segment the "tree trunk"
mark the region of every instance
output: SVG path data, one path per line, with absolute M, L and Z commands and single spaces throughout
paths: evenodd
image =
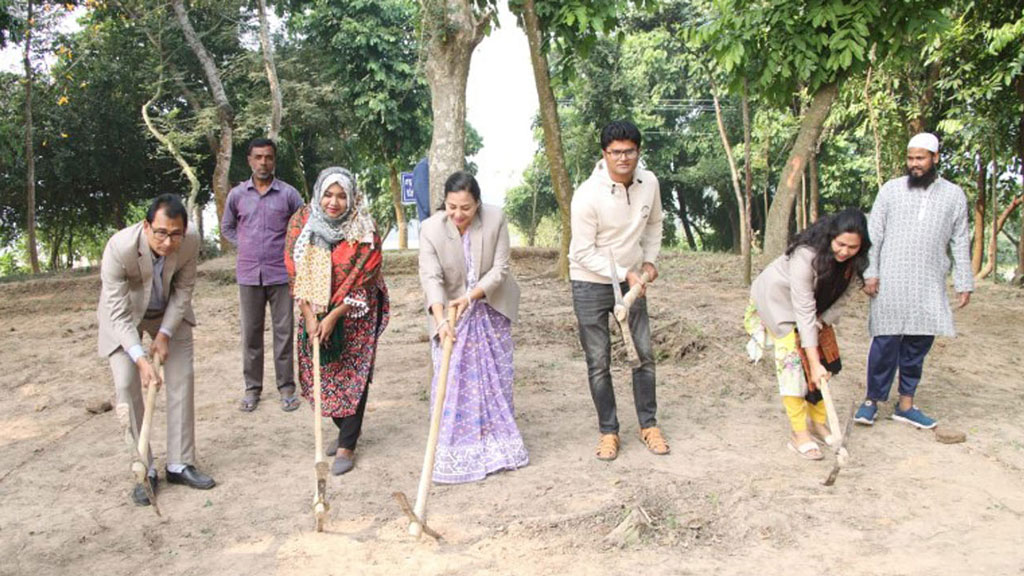
M 429 159 L 430 205 L 432 211 L 443 203 L 445 181 L 454 172 L 465 168 L 465 145 L 466 85 L 473 51 L 482 38 L 491 13 L 487 13 L 480 20 L 474 19 L 472 3 L 467 0 L 421 0 L 424 27 L 427 35 L 425 71 L 431 90 L 431 99 L 433 127 Z
M 818 151 L 816 148 L 809 158 L 809 197 L 810 203 L 809 214 L 809 218 L 806 222 L 812 223 L 816 222 L 819 216 L 820 192 L 818 165 L 817 161 Z
M 301 142 L 295 137 L 294 123 L 290 127 L 291 137 L 291 142 L 294 150 L 294 154 L 296 161 L 296 168 L 298 180 L 301 184 L 303 198 L 308 201 L 310 197 L 310 192 L 305 173 L 303 158 L 303 150 Z
M 918 105 L 917 113 L 908 121 L 908 130 L 911 136 L 927 131 L 927 117 L 934 99 L 935 89 L 935 85 L 940 76 L 941 67 L 939 62 L 933 62 L 928 65 L 926 72 L 925 87 Z
M 531 186 L 532 190 L 532 197 L 531 218 L 530 227 L 528 235 L 528 246 L 535 247 L 537 227 L 537 204 L 539 188 L 538 186 Z
M 259 34 L 262 53 L 270 90 L 272 108 L 268 134 L 269 138 L 276 141 L 280 130 L 282 115 L 282 95 L 277 73 L 269 32 L 269 26 L 266 13 L 266 0 L 258 0 L 259 25 Z
M 408 225 L 405 217 L 401 194 L 401 185 L 397 168 L 393 162 L 389 162 L 389 182 L 392 199 L 395 212 L 396 223 L 398 231 L 398 239 L 399 249 L 404 250 L 408 248 Z
M 747 265 L 750 258 L 750 244 L 747 235 L 747 225 L 745 219 L 746 212 L 743 192 L 739 180 L 739 174 L 735 161 L 734 154 L 725 129 L 720 103 L 717 93 L 717 87 L 713 79 L 709 78 L 719 135 L 729 164 L 732 185 L 737 205 L 738 222 L 731 217 L 729 221 L 734 222 L 734 245 L 738 242 L 740 251 L 743 256 L 743 267 L 741 274 L 745 285 L 750 285 L 750 269 Z M 736 231 L 737 227 L 739 233 L 737 238 Z
M 232 154 L 233 136 L 233 110 L 229 102 L 214 60 L 197 35 L 190 22 L 182 0 L 172 0 L 172 5 L 179 25 L 189 46 L 201 64 L 208 86 L 215 102 L 220 133 L 213 179 L 213 188 L 218 218 L 218 222 L 222 218 L 227 195 L 230 189 L 229 174 Z M 222 234 L 220 241 L 222 251 L 227 252 L 232 246 Z
M 63 241 L 63 231 L 58 227 L 53 233 L 49 245 L 49 270 L 53 272 L 58 271 L 60 264 L 60 258 Z
M 741 251 L 741 229 L 737 220 L 737 215 L 739 211 L 728 210 L 727 212 L 730 229 L 731 244 L 730 251 L 731 253 L 735 254 Z
M 869 57 L 871 64 L 868 68 L 866 76 L 863 96 L 868 110 L 869 120 L 872 129 L 874 148 L 874 159 L 877 185 L 880 190 L 883 183 L 883 173 L 881 165 L 881 144 L 878 127 L 877 116 L 874 109 L 873 98 L 870 91 L 876 51 L 876 45 L 873 44 L 869 53 Z
M 73 228 L 69 228 L 67 242 L 67 257 L 66 266 L 69 270 L 73 268 L 74 262 L 73 237 L 74 239 Z
M 995 270 L 997 261 L 997 236 L 1003 229 L 1006 222 L 1015 210 L 1024 203 L 1024 195 L 1015 196 L 997 218 L 993 218 L 991 236 L 989 246 L 989 260 L 981 271 L 974 277 L 979 280 L 985 278 Z M 995 189 L 993 192 L 993 206 L 996 202 Z
M 767 221 L 770 205 L 770 188 L 771 166 L 770 161 L 771 139 L 771 131 L 768 131 L 764 149 L 765 166 L 766 164 L 763 198 L 763 216 L 761 220 L 762 253 L 765 246 L 765 242 L 767 235 Z
M 687 242 L 691 250 L 696 251 L 697 247 L 691 227 L 691 224 L 688 217 L 684 195 L 682 189 L 676 188 L 676 195 L 679 208 L 679 215 Z
M 749 94 L 747 77 L 743 77 L 742 110 L 744 132 L 744 200 L 743 205 L 744 215 L 743 222 L 746 239 L 743 251 L 743 276 L 745 285 L 749 285 L 751 281 L 752 267 L 752 238 L 753 234 L 752 213 L 752 195 L 753 177 L 751 161 L 751 123 L 749 109 Z
M 788 245 L 790 224 L 797 193 L 800 189 L 800 180 L 806 166 L 808 158 L 819 139 L 825 122 L 839 90 L 834 82 L 823 86 L 816 92 L 802 120 L 796 141 L 781 175 L 776 194 L 768 215 L 764 255 L 765 259 L 772 259 L 783 253 Z
M 1020 216 L 1021 229 L 1018 238 L 1018 264 L 1014 279 L 1014 283 L 1019 286 L 1024 284 L 1024 215 Z
M 192 221 L 194 222 L 201 241 L 200 244 L 200 256 L 205 256 L 207 251 L 205 248 L 205 242 L 202 241 L 205 239 L 205 228 L 203 214 L 205 205 L 197 205 L 194 212 Z
M 148 109 L 159 99 L 162 93 L 163 75 L 161 71 L 158 80 L 157 89 L 153 97 L 142 106 L 141 111 L 142 117 L 147 128 L 156 140 L 164 146 L 179 166 L 189 182 L 190 187 L 187 199 L 187 207 L 195 219 L 200 209 L 197 202 L 200 189 L 200 183 L 193 168 L 189 164 L 173 141 L 161 132 L 155 125 L 149 115 Z
M 543 45 L 539 19 L 536 13 L 534 0 L 524 0 L 522 9 L 524 25 L 528 41 L 538 97 L 546 154 L 548 160 L 553 190 L 558 203 L 561 220 L 561 243 L 558 266 L 560 277 L 564 279 L 568 277 L 568 252 L 571 239 L 571 201 L 573 192 L 565 162 L 557 103 L 551 86 L 548 61 L 543 51 Z
M 1018 122 L 1018 126 L 1017 155 L 1019 162 L 1018 166 L 1021 172 L 1024 172 L 1024 76 L 1018 75 L 1015 81 L 1015 86 L 1018 98 L 1022 105 L 1021 113 Z M 1020 216 L 1021 231 L 1018 237 L 1018 262 L 1014 280 L 1015 285 L 1024 285 L 1024 214 Z M 1024 181 L 1022 181 L 1022 188 L 1024 188 Z
M 33 2 L 29 0 L 27 4 L 27 12 L 24 54 L 23 60 L 25 72 L 25 148 L 26 170 L 26 213 L 27 247 L 32 274 L 40 273 L 36 232 L 36 203 L 35 164 L 33 140 L 32 96 L 33 80 L 33 72 L 31 64 L 31 49 L 32 27 L 34 19 Z
M 995 218 L 998 213 L 998 176 L 999 170 L 993 149 L 992 167 L 993 165 L 993 176 L 991 184 L 992 191 L 991 202 L 993 219 L 989 249 L 989 261 L 985 269 L 982 270 L 981 277 L 984 278 L 989 273 L 995 272 L 994 281 L 998 282 L 998 246 L 999 218 Z
M 984 251 L 984 226 L 986 210 L 987 185 L 986 181 L 987 175 L 987 164 L 978 153 L 976 163 L 977 169 L 976 186 L 977 194 L 973 212 L 974 216 L 974 234 L 972 248 L 972 272 L 976 277 L 980 272 L 982 267 Z
M 801 175 L 801 187 L 796 217 L 796 229 L 798 233 L 803 231 L 806 227 L 807 221 L 806 217 L 807 207 L 807 183 L 806 172 Z

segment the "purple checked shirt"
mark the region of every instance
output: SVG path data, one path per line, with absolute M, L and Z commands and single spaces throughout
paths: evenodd
M 290 218 L 304 203 L 297 190 L 288 184 L 275 178 L 267 192 L 261 196 L 250 179 L 239 184 L 229 192 L 221 224 L 221 232 L 237 249 L 236 276 L 238 284 L 251 286 L 288 284 L 288 276 L 284 263 L 284 253 L 286 229 Z

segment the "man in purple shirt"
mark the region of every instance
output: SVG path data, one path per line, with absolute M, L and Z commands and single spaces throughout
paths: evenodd
M 266 306 L 270 304 L 276 380 L 284 411 L 293 411 L 299 406 L 299 399 L 296 395 L 293 365 L 293 307 L 284 260 L 285 235 L 290 216 L 303 206 L 303 200 L 295 188 L 275 178 L 276 146 L 271 139 L 257 138 L 248 144 L 247 158 L 253 177 L 233 188 L 228 195 L 221 224 L 221 233 L 237 247 L 236 279 L 239 286 L 241 335 L 243 358 L 244 395 L 240 405 L 241 411 L 250 412 L 258 406 L 262 391 L 264 352 L 263 334 Z

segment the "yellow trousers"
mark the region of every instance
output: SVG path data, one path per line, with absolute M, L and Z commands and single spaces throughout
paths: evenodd
M 816 404 L 812 404 L 806 401 L 805 398 L 796 396 L 782 396 L 782 400 L 793 431 L 799 433 L 807 430 L 807 419 L 808 415 L 815 423 L 823 424 L 827 422 L 827 416 L 824 401 L 820 401 Z

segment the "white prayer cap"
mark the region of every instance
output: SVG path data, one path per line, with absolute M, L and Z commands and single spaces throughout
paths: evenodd
M 939 142 L 937 137 L 931 133 L 921 132 L 912 137 L 907 146 L 908 149 L 915 148 L 925 149 L 933 153 L 937 153 L 939 149 Z

